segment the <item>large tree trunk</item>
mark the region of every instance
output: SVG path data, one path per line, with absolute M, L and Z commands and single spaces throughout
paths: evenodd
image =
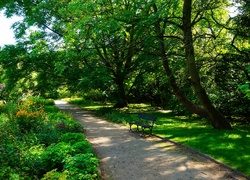
M 119 77 L 122 76 L 118 74 L 118 76 L 116 73 L 114 80 L 116 84 L 118 89 L 117 94 L 116 101 L 117 101 L 115 105 L 113 106 L 116 108 L 120 108 L 127 107 L 128 105 L 127 97 L 125 92 L 124 85 L 124 77 Z
M 227 121 L 223 115 L 213 106 L 205 91 L 200 82 L 200 78 L 198 72 L 195 61 L 194 48 L 193 43 L 191 18 L 192 6 L 192 0 L 184 0 L 183 11 L 183 23 L 184 43 L 185 55 L 187 64 L 189 71 L 193 87 L 196 95 L 207 112 L 208 114 L 208 119 L 213 127 L 217 129 L 231 129 L 231 125 Z

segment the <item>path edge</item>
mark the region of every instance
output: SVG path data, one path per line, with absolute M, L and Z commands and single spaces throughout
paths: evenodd
M 193 148 L 182 144 L 171 140 L 160 136 L 158 135 L 153 134 L 153 136 L 154 136 L 160 139 L 164 142 L 165 140 L 165 142 L 169 142 L 182 149 L 198 155 L 207 159 L 217 164 L 222 166 L 227 169 L 229 169 L 229 170 L 234 172 L 234 173 L 247 179 L 248 180 L 250 180 L 250 177 L 237 170 L 226 164 L 225 164 L 222 162 L 216 159 L 212 158 L 212 157 L 201 152 Z

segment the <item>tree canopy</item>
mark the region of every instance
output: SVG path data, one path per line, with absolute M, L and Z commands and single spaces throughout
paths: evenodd
M 175 0 L 162 1 L 158 0 L 107 1 L 97 0 L 86 1 L 80 0 L 67 0 L 61 1 L 46 0 L 42 1 L 38 0 L 10 0 L 12 1 L 1 1 L 0 8 L 5 10 L 6 17 L 17 15 L 25 17 L 22 22 L 18 22 L 13 25 L 18 45 L 2 47 L 0 54 L 0 62 L 3 75 L 1 79 L 6 85 L 6 94 L 16 96 L 25 92 L 39 94 L 46 97 L 55 97 L 59 95 L 57 89 L 66 88 L 71 92 L 79 92 L 87 94 L 96 100 L 115 102 L 115 107 L 124 107 L 133 102 L 148 102 L 178 111 L 189 111 L 207 119 L 215 129 L 232 129 L 225 117 L 243 116 L 249 113 L 249 101 L 239 89 L 237 85 L 242 85 L 249 81 L 249 72 L 247 68 L 249 64 L 249 4 L 247 0 L 237 1 L 239 8 L 238 16 L 230 17 L 227 9 L 234 5 L 231 1 L 223 0 L 196 1 L 188 0 L 181 1 Z

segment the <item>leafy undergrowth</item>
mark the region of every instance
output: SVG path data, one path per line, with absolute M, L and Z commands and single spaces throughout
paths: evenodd
M 96 112 L 96 114 L 102 116 L 108 120 L 113 122 L 126 124 L 130 121 L 137 119 L 137 114 L 142 112 L 157 116 L 157 120 L 153 130 L 153 133 L 160 136 L 183 144 L 193 148 L 205 154 L 226 164 L 248 176 L 250 175 L 250 128 L 248 124 L 236 123 L 231 123 L 233 127 L 233 130 L 219 130 L 213 129 L 205 119 L 195 117 L 177 116 L 172 111 L 160 111 L 156 108 L 143 104 L 132 105 L 128 108 L 120 109 L 114 109 L 109 106 L 99 106 L 96 103 L 93 107 L 92 104 L 84 103 L 82 107 Z
M 45 100 L 38 98 L 31 98 L 31 99 L 17 103 L 1 104 L 0 127 L 0 179 L 11 179 L 9 180 L 23 179 L 28 180 L 41 179 L 45 180 L 50 179 L 58 179 L 62 180 L 71 179 L 84 179 L 88 180 L 95 179 L 100 179 L 97 169 L 98 165 L 98 160 L 95 155 L 90 144 L 83 133 L 83 127 L 70 116 L 59 112 L 55 106 L 50 106 L 54 103 L 50 100 Z

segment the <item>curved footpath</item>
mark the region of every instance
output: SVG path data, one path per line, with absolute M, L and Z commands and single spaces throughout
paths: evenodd
M 100 161 L 100 167 L 102 179 L 107 180 L 194 180 L 192 179 L 201 180 L 237 180 L 247 180 L 248 178 L 233 170 L 200 155 L 178 147 L 176 144 L 162 140 L 162 139 L 154 136 L 145 138 L 140 137 L 137 133 L 132 133 L 128 131 L 129 128 L 125 126 L 108 122 L 95 116 L 90 112 L 73 105 L 68 104 L 64 101 L 58 100 L 55 102 L 57 107 L 64 112 L 72 114 L 75 119 L 76 120 L 83 124 L 87 138 L 92 145 Z

